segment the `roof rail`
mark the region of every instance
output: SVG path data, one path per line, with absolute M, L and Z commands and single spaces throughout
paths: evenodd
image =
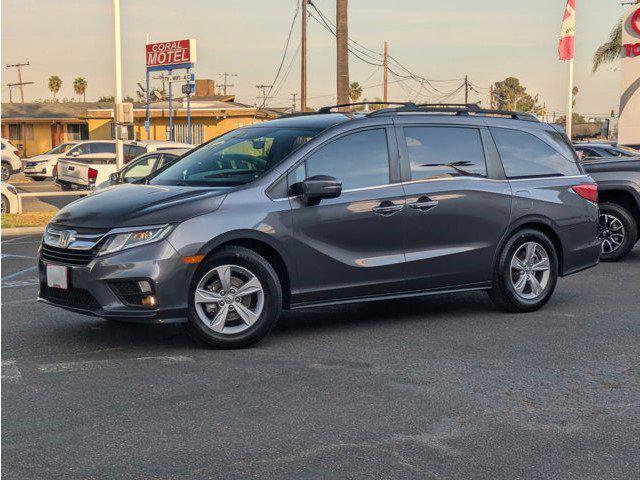
M 388 114 L 409 113 L 452 113 L 460 116 L 472 114 L 476 115 L 499 116 L 507 116 L 518 120 L 539 122 L 539 120 L 533 115 L 528 113 L 503 110 L 486 109 L 482 108 L 477 104 L 417 104 L 409 103 L 400 107 L 383 109 L 371 112 L 366 116 L 375 116 Z
M 411 106 L 415 106 L 415 104 L 411 102 L 393 102 L 375 101 L 370 102 L 359 102 L 326 106 L 320 108 L 314 113 L 320 114 L 324 114 L 331 113 L 335 109 L 355 106 L 378 105 L 390 105 Z

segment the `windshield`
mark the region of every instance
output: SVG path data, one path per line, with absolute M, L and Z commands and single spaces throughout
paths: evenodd
M 76 144 L 72 143 L 64 143 L 54 148 L 47 152 L 45 153 L 50 154 L 58 154 L 67 152 L 70 149 Z
M 188 153 L 175 163 L 152 177 L 148 183 L 154 185 L 207 186 L 217 187 L 236 186 L 248 183 L 260 177 L 277 165 L 292 152 L 304 144 L 320 132 L 320 130 L 286 127 L 250 127 L 236 130 L 216 138 L 195 151 Z

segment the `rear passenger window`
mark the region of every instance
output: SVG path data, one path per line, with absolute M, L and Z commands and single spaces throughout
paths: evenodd
M 403 127 L 410 163 L 412 181 L 430 178 L 444 178 L 464 176 L 485 176 L 487 172 L 483 147 L 479 130 L 472 128 L 446 127 Z
M 99 153 L 115 153 L 115 144 L 113 143 L 95 143 L 91 144 L 86 144 L 90 146 L 90 153 L 94 154 Z
M 565 157 L 546 143 L 530 133 L 509 129 L 491 127 L 490 131 L 496 143 L 504 168 L 507 178 L 515 178 L 545 176 L 557 176 L 578 175 L 582 173 L 576 162 Z
M 309 155 L 304 163 L 306 167 L 306 172 L 301 171 L 304 167 L 295 169 L 297 181 L 316 175 L 330 175 L 342 181 L 343 190 L 389 184 L 389 155 L 385 129 L 373 129 L 346 135 L 320 148 Z

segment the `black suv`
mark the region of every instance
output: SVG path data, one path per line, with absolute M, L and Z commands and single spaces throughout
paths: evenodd
M 110 187 L 61 209 L 46 229 L 39 257 L 40 300 L 68 309 L 109 319 L 145 322 L 186 322 L 191 333 L 217 347 L 242 347 L 259 340 L 275 325 L 281 310 L 462 291 L 486 290 L 500 308 L 514 312 L 534 311 L 550 298 L 558 278 L 596 265 L 599 255 L 597 185 L 585 174 L 566 136 L 532 116 L 513 112 L 483 110 L 474 105 L 402 105 L 369 113 L 352 113 L 325 108 L 314 114 L 293 116 L 234 130 L 199 147 L 141 183 Z

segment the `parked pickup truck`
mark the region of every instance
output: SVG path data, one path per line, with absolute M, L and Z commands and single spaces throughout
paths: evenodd
M 618 261 L 629 253 L 639 238 L 640 232 L 640 158 L 628 158 L 614 157 L 602 158 L 584 157 L 581 162 L 586 172 L 590 174 L 598 184 L 600 213 L 600 237 L 602 242 L 601 261 Z
M 92 189 L 95 185 L 108 180 L 111 174 L 117 171 L 116 158 L 116 146 L 115 141 L 81 141 L 59 158 L 54 176 L 63 190 L 80 189 Z M 188 148 L 193 148 L 189 144 L 173 142 L 151 140 L 149 141 L 130 141 L 124 142 L 123 150 L 124 158 L 124 164 L 141 155 L 152 151 Z

